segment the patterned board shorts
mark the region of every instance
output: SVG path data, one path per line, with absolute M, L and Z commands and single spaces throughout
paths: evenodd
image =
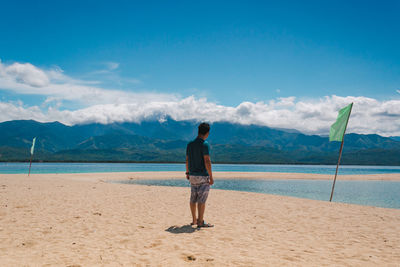
M 193 203 L 205 203 L 208 197 L 209 192 L 210 188 L 209 180 L 209 176 L 194 176 L 190 175 L 189 180 L 191 183 L 191 191 L 190 202 Z

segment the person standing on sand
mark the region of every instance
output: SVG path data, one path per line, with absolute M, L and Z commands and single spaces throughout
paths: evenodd
M 190 208 L 193 219 L 191 225 L 197 225 L 197 227 L 212 227 L 214 226 L 204 221 L 205 204 L 209 193 L 210 187 L 214 182 L 212 174 L 210 155 L 209 154 L 210 150 L 208 142 L 204 141 L 209 137 L 210 125 L 207 123 L 201 123 L 198 127 L 198 135 L 196 139 L 188 143 L 186 150 L 186 178 L 190 181 L 191 185 Z M 198 219 L 196 216 L 196 205 L 197 203 L 198 215 Z

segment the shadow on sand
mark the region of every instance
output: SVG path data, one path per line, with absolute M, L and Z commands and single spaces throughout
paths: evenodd
M 196 228 L 188 224 L 189 225 L 177 226 L 175 225 L 168 228 L 165 231 L 175 234 L 188 233 L 192 233 L 197 231 L 201 229 L 197 228 Z

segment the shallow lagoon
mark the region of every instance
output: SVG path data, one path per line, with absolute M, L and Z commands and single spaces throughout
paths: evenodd
M 312 199 L 317 200 L 329 201 L 330 194 L 332 185 L 332 181 L 318 180 L 266 180 L 222 179 L 216 180 L 212 188 L 217 189 L 241 191 L 262 193 Z M 338 181 L 336 182 L 333 202 L 339 202 L 379 207 L 400 209 L 400 182 L 386 181 Z M 118 181 L 121 183 L 163 186 L 190 187 L 188 180 L 175 180 L 140 180 Z

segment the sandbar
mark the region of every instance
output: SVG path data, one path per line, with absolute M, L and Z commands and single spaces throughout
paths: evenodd
M 215 228 L 199 229 L 188 225 L 191 219 L 188 203 L 190 188 L 167 187 L 109 183 L 113 180 L 146 179 L 183 179 L 182 172 L 142 172 L 135 173 L 43 174 L 24 175 L 0 174 L 0 266 L 190 266 L 397 266 L 400 261 L 400 210 L 355 205 L 264 194 L 218 190 L 211 190 L 206 209 L 206 220 L 214 224 Z M 215 174 L 215 179 L 332 179 L 332 175 L 222 172 Z M 400 174 L 381 174 L 383 175 L 339 176 L 338 179 L 355 180 L 383 180 L 400 181 Z

